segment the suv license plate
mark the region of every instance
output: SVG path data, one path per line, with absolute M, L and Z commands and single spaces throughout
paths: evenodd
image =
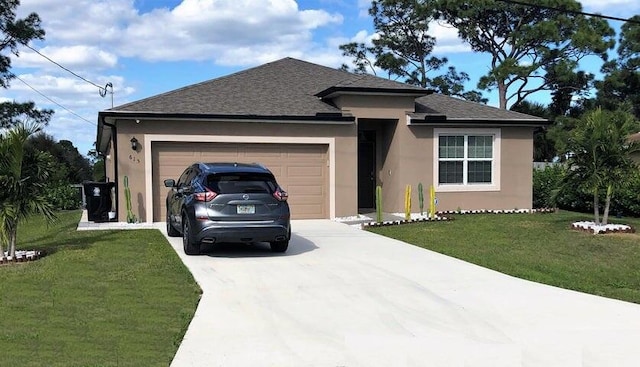
M 253 205 L 238 205 L 237 208 L 237 214 L 255 214 L 255 206 Z

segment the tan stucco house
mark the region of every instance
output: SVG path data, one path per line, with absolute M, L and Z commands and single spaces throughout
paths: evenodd
M 369 75 L 358 75 L 291 58 L 281 60 L 102 111 L 98 116 L 97 148 L 106 158 L 107 180 L 116 182 L 116 203 L 118 218 L 126 218 L 123 178 L 128 175 L 134 214 L 143 222 L 164 221 L 166 189 L 162 180 L 178 177 L 185 167 L 196 161 L 260 162 L 270 168 L 289 195 L 293 219 L 330 218 L 354 215 L 360 210 L 374 208 L 375 185 L 382 186 L 384 211 L 399 212 L 403 211 L 405 186 L 412 185 L 414 207 L 417 211 L 417 184 L 423 183 L 427 195 L 430 184 L 436 187 L 439 210 L 470 209 L 530 209 L 532 202 L 533 129 L 548 124 L 543 119 L 437 94 L 425 89 Z

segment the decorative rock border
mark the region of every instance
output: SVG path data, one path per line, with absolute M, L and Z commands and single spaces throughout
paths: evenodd
M 9 254 L 5 252 L 3 257 L 0 257 L 0 265 L 5 265 L 19 263 L 29 262 L 37 260 L 45 255 L 42 251 L 27 250 L 29 251 L 21 250 L 16 252 L 15 259 L 7 255 Z
M 444 215 L 491 214 L 515 214 L 554 213 L 558 211 L 554 208 L 541 208 L 537 209 L 523 209 L 501 210 L 466 210 L 444 211 L 438 211 L 435 218 L 424 217 L 407 220 L 384 221 L 379 223 L 374 221 L 360 224 L 361 228 L 374 227 L 378 227 L 416 223 L 429 222 L 451 221 L 455 218 Z M 636 233 L 635 228 L 628 225 L 614 224 L 610 224 L 606 226 L 596 225 L 592 222 L 583 221 L 572 223 L 571 228 L 577 230 L 595 234 L 620 233 Z
M 438 211 L 437 214 L 455 214 L 459 215 L 464 214 L 522 214 L 545 213 L 555 213 L 557 209 L 551 208 L 539 208 L 537 209 L 522 209 L 490 210 L 483 209 L 475 210 L 466 210 L 444 211 Z
M 445 215 L 478 214 L 522 214 L 545 213 L 554 213 L 558 210 L 554 208 L 540 208 L 538 209 L 518 209 L 496 210 L 488 210 L 484 209 L 476 210 L 466 210 L 444 211 L 440 211 L 436 212 L 436 217 L 432 218 L 424 217 L 407 220 L 384 221 L 380 223 L 374 221 L 360 224 L 361 228 L 372 227 L 377 227 L 426 222 L 450 221 L 455 219 Z
M 407 220 L 384 221 L 379 223 L 375 222 L 363 223 L 362 226 L 363 228 L 368 227 L 378 227 L 394 225 L 407 224 L 426 222 L 432 222 L 449 221 L 453 220 L 453 218 L 441 216 L 437 216 L 433 218 L 426 217 Z
M 618 224 L 597 225 L 593 222 L 585 221 L 575 222 L 571 224 L 571 228 L 575 230 L 586 232 L 593 234 L 626 233 L 635 233 L 635 228 L 631 227 L 633 226 Z

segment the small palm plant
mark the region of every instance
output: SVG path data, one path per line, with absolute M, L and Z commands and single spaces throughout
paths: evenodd
M 631 157 L 636 152 L 640 151 L 640 144 L 636 142 L 631 142 L 628 138 L 631 133 L 638 131 L 640 125 L 630 113 L 623 111 L 605 111 L 598 108 L 584 116 L 577 124 L 575 128 L 571 133 L 568 146 L 572 154 L 568 160 L 568 170 L 564 182 L 563 189 L 575 189 L 566 185 L 572 182 L 580 182 L 580 187 L 593 194 L 594 218 L 596 224 L 607 224 L 610 205 L 613 195 L 629 181 L 629 177 L 638 167 Z M 604 193 L 605 201 L 603 217 L 600 217 L 600 193 Z
M 0 135 L 0 256 L 4 257 L 3 244 L 7 245 L 9 256 L 15 258 L 16 245 L 18 224 L 33 214 L 43 214 L 49 221 L 55 218 L 52 205 L 46 198 L 44 193 L 47 188 L 48 180 L 53 170 L 52 157 L 47 153 L 36 151 L 25 151 L 25 144 L 30 137 L 43 129 L 41 124 L 28 124 L 20 123 Z

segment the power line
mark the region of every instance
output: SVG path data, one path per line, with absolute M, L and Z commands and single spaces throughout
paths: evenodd
M 96 124 L 80 115 L 68 108 L 57 102 L 35 88 L 15 74 L 11 73 L 11 75 L 20 81 L 28 87 L 46 99 L 75 116 L 95 126 L 96 126 Z
M 528 3 L 519 1 L 511 0 L 494 0 L 494 1 L 517 5 L 527 6 L 537 8 L 551 10 L 563 13 L 568 13 L 577 15 L 581 15 L 594 17 L 611 20 L 640 24 L 640 20 L 629 19 L 612 16 L 605 15 L 601 14 L 578 11 L 549 6 Z
M 106 93 L 106 87 L 102 87 L 87 79 L 67 68 L 53 60 L 47 56 L 43 54 L 38 50 L 34 48 L 27 44 L 23 44 L 23 45 L 49 61 L 57 66 L 73 75 L 82 80 L 96 87 L 100 90 L 100 94 Z
M 113 102 L 113 85 L 110 81 L 103 87 L 102 87 L 87 79 L 67 68 L 53 60 L 36 49 L 27 44 L 22 44 L 26 47 L 30 49 L 39 55 L 57 66 L 89 84 L 94 86 L 99 89 L 99 95 L 104 98 L 109 91 L 111 98 L 111 107 L 113 108 L 114 103 Z
M 112 108 L 113 106 L 113 87 L 112 83 L 108 82 L 104 88 L 87 79 L 67 68 L 45 55 L 38 50 L 34 48 L 27 43 L 19 43 L 22 45 L 30 49 L 36 53 L 50 62 L 73 75 L 78 78 L 98 88 L 99 89 L 99 93 L 101 97 L 105 97 L 108 91 L 107 88 L 110 88 L 111 100 Z M 0 31 L 7 33 L 6 28 L 0 25 Z

